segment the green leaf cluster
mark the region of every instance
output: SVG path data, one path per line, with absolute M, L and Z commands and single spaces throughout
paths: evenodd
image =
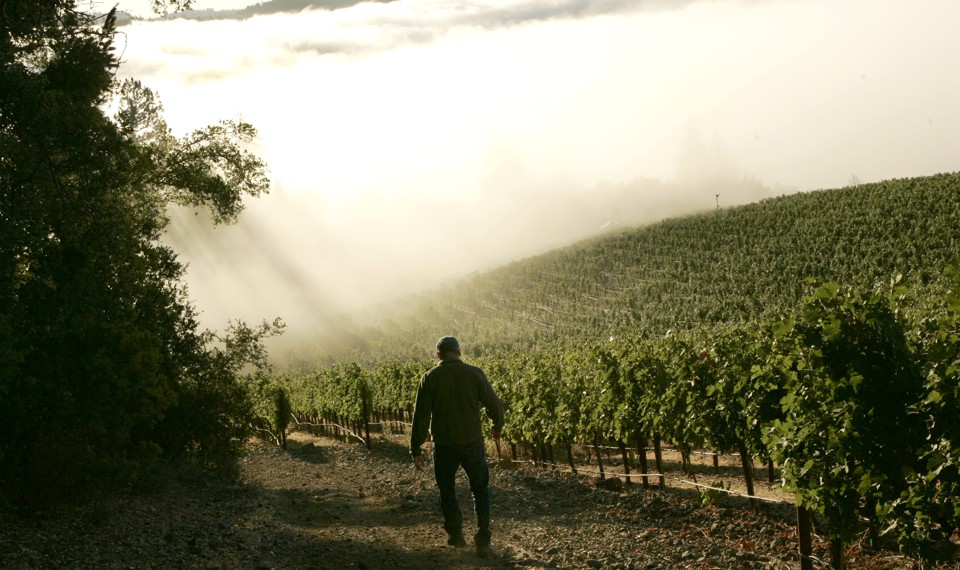
M 917 469 L 916 456 L 926 431 L 912 408 L 923 392 L 923 377 L 908 340 L 908 327 L 892 308 L 890 298 L 874 292 L 854 292 L 832 284 L 814 284 L 812 293 L 805 298 L 793 329 L 781 332 L 778 349 L 783 356 L 774 362 L 789 367 L 778 372 L 787 378 L 782 420 L 777 420 L 767 436 L 772 456 L 782 465 L 786 486 L 796 491 L 799 504 L 824 514 L 831 523 L 831 535 L 842 540 L 851 540 L 858 530 L 861 513 L 876 519 L 876 507 L 907 490 L 910 474 Z
M 166 209 L 170 203 L 209 207 L 217 220 L 230 221 L 241 211 L 242 197 L 267 191 L 265 165 L 243 147 L 256 132 L 244 123 L 222 123 L 176 139 L 165 125 L 158 97 L 140 83 L 116 79 L 119 60 L 114 50 L 115 12 L 97 16 L 83 12 L 74 0 L 30 1 L 5 1 L 0 16 L 0 433 L 0 496 L 21 504 L 42 502 L 85 488 L 138 483 L 158 470 L 161 461 L 234 455 L 248 428 L 250 403 L 240 378 L 245 362 L 261 363 L 262 340 L 274 327 L 253 329 L 237 323 L 222 339 L 200 332 L 181 280 L 183 268 L 172 251 L 158 241 L 167 223 Z

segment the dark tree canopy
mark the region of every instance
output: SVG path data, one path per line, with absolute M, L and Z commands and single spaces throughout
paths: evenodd
M 113 12 L 100 16 L 86 13 L 76 1 L 1 0 L 0 5 L 0 434 L 0 495 L 24 504 L 93 483 L 134 482 L 160 460 L 201 454 L 229 456 L 246 432 L 249 403 L 238 373 L 264 335 L 278 332 L 278 323 L 253 329 L 239 323 L 233 329 L 242 342 L 212 343 L 216 338 L 199 330 L 180 280 L 184 270 L 173 251 L 159 242 L 170 203 L 210 207 L 217 221 L 234 221 L 242 209 L 242 195 L 254 196 L 268 190 L 265 164 L 242 148 L 256 133 L 252 125 L 225 121 L 177 139 L 167 129 L 158 97 L 136 80 L 119 81 Z M 154 1 L 176 9 L 182 5 Z

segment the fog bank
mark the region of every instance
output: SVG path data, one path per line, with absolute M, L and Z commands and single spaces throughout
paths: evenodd
M 363 3 L 341 9 L 265 14 L 247 18 L 139 22 L 124 27 L 122 76 L 135 76 L 159 93 L 174 131 L 183 132 L 221 119 L 241 117 L 261 129 L 256 149 L 269 163 L 275 186 L 272 195 L 250 203 L 238 226 L 209 232 L 194 216 L 178 217 L 167 238 L 191 265 L 187 277 L 205 325 L 220 327 L 230 315 L 252 320 L 282 316 L 306 332 L 337 312 L 413 291 L 579 239 L 613 223 L 634 223 L 695 210 L 730 206 L 769 194 L 960 170 L 960 75 L 960 51 L 952 47 L 960 5 L 954 2 L 705 1 L 680 3 L 583 0 L 558 2 L 399 0 L 389 3 Z

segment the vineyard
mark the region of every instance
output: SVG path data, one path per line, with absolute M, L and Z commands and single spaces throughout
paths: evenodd
M 608 234 L 468 278 L 455 285 L 400 302 L 375 307 L 341 335 L 340 360 L 354 360 L 353 350 L 384 355 L 422 356 L 440 329 L 470 339 L 471 355 L 584 338 L 603 338 L 622 331 L 660 336 L 671 330 L 695 330 L 707 325 L 751 323 L 794 310 L 804 294 L 807 278 L 865 289 L 890 282 L 897 274 L 916 287 L 915 293 L 944 291 L 943 269 L 960 254 L 960 173 L 783 196 L 740 207 L 708 212 Z M 337 346 L 324 347 L 327 353 L 337 353 Z
M 254 389 L 261 429 L 282 440 L 288 409 L 299 424 L 330 430 L 370 444 L 370 424 L 401 426 L 410 417 L 418 376 L 431 365 L 426 349 L 442 334 L 457 334 L 466 347 L 465 359 L 484 368 L 507 407 L 504 456 L 577 468 L 572 449 L 595 450 L 594 461 L 603 474 L 603 448 L 620 450 L 620 477 L 659 485 L 661 446 L 669 444 L 687 458 L 699 449 L 738 455 L 749 495 L 754 462 L 770 465 L 800 508 L 825 522 L 837 567 L 842 567 L 841 547 L 859 535 L 895 537 L 902 550 L 922 556 L 951 539 L 960 519 L 960 270 L 950 262 L 960 253 L 960 175 L 952 174 L 790 196 L 608 235 L 484 274 L 400 308 L 381 308 L 379 324 L 356 325 L 349 333 L 351 348 L 334 353 L 329 364 L 260 377 Z

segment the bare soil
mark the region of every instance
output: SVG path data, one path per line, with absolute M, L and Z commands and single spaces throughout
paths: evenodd
M 414 470 L 402 436 L 377 436 L 371 449 L 299 432 L 290 435 L 287 451 L 261 441 L 252 441 L 236 482 L 172 486 L 151 494 L 119 493 L 113 497 L 49 510 L 26 518 L 0 513 L 0 568 L 341 569 L 607 568 L 622 569 L 799 569 L 793 508 L 789 504 L 759 503 L 754 509 L 742 497 L 727 498 L 722 505 L 704 505 L 699 492 L 679 479 L 742 487 L 741 473 L 733 460 L 726 459 L 717 473 L 707 458 L 699 458 L 688 476 L 672 471 L 665 492 L 635 484 L 599 483 L 591 475 L 577 475 L 493 461 L 491 475 L 494 556 L 478 559 L 471 542 L 473 513 L 465 478 L 459 486 L 469 545 L 459 549 L 447 546 L 432 475 Z M 900 570 L 917 567 L 913 561 L 890 551 L 873 551 L 857 544 L 846 553 L 851 569 Z M 776 486 L 758 480 L 757 495 L 789 501 Z M 825 568 L 826 544 L 815 539 L 814 567 Z M 955 551 L 952 559 L 925 568 L 960 568 Z M 667 465 L 672 469 L 679 467 L 674 457 Z

